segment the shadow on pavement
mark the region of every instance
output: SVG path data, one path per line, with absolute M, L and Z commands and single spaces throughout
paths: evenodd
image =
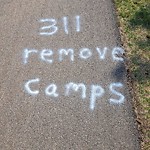
M 117 82 L 124 82 L 124 77 L 126 76 L 126 72 L 125 65 L 124 63 L 118 63 L 115 68 L 111 73 L 111 75 L 116 81 Z

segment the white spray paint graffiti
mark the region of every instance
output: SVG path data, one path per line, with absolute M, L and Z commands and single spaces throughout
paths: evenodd
M 63 17 L 64 29 L 65 33 L 68 34 L 69 33 L 68 28 L 68 18 L 67 17 Z
M 46 35 L 47 36 L 52 35 L 56 33 L 58 29 L 57 25 L 56 27 L 57 21 L 54 19 L 41 19 L 40 22 L 43 23 L 47 22 L 51 24 L 52 25 L 46 26 L 44 26 L 39 29 L 41 30 L 45 30 L 49 29 L 51 31 L 47 32 L 49 31 L 45 32 L 47 31 L 43 32 L 40 32 L 40 35 Z
M 64 49 L 60 49 L 59 52 L 59 61 L 61 62 L 63 60 L 62 55 L 64 54 L 65 55 L 69 55 L 70 52 L 70 60 L 73 61 L 74 61 L 74 50 L 72 49 L 67 49 L 69 50 Z
M 101 86 L 97 85 L 92 85 L 91 87 L 91 91 L 90 104 L 90 109 L 93 110 L 94 110 L 96 101 L 96 99 L 101 97 L 104 93 L 105 92 L 103 88 Z
M 34 53 L 38 53 L 38 51 L 33 49 L 30 49 L 30 50 L 26 48 L 25 50 L 24 48 L 23 57 L 23 61 L 25 65 L 26 63 L 27 65 L 28 61 L 29 54 Z
M 114 61 L 123 61 L 125 60 L 121 57 L 124 53 L 124 50 L 120 47 L 114 47 L 112 51 L 112 56 Z
M 79 53 L 80 58 L 85 59 L 87 59 L 92 56 L 92 51 L 91 53 L 90 49 L 86 48 L 82 48 L 81 50 L 80 48 L 80 55 Z
M 124 103 L 125 99 L 125 98 L 121 93 L 117 92 L 114 88 L 122 88 L 123 86 L 123 84 L 119 82 L 120 83 L 111 83 L 109 87 L 110 91 L 114 94 L 120 97 L 118 98 L 120 99 L 112 99 L 111 97 L 110 101 L 109 99 L 110 103 L 115 104 L 120 104 Z
M 81 95 L 82 99 L 85 99 L 86 97 L 86 88 L 84 84 L 82 83 L 76 84 L 72 82 L 70 82 L 70 83 L 66 85 L 66 94 L 68 97 L 70 89 L 72 89 L 76 91 L 78 91 L 80 88 L 82 91 L 82 95 L 81 93 L 82 97 Z
M 80 32 L 80 16 L 76 16 L 76 31 L 79 32 Z
M 34 49 L 30 49 L 26 48 L 25 50 L 24 48 L 23 57 L 23 63 L 26 64 L 28 63 L 29 55 L 33 54 L 31 53 L 36 53 L 41 56 L 39 56 L 42 62 L 43 61 L 50 63 L 50 64 L 54 62 L 53 61 L 52 55 L 54 54 L 54 50 L 48 49 L 44 49 L 40 51 Z M 64 55 L 69 57 L 70 61 L 75 61 L 75 53 L 74 55 L 75 50 L 72 48 L 70 48 L 66 49 L 62 48 L 57 50 L 58 51 L 57 55 L 58 53 L 58 61 L 62 62 L 64 59 Z M 116 47 L 112 49 L 112 57 L 113 61 L 120 62 L 118 61 L 122 61 L 124 60 L 121 56 L 120 58 L 120 54 L 123 54 L 124 52 L 124 50 L 123 49 L 119 47 Z M 80 49 L 79 50 L 79 58 L 85 60 L 89 59 L 93 55 L 92 50 L 91 50 L 88 48 L 82 48 Z M 108 48 L 106 47 L 102 48 L 104 49 L 102 50 L 98 47 L 96 47 L 95 51 L 99 54 L 97 55 L 100 61 L 101 60 L 105 60 L 106 55 L 108 51 Z
M 57 86 L 54 84 L 50 84 L 45 90 L 45 94 L 48 96 L 58 97 L 59 94 L 55 91 L 57 91 Z
M 99 59 L 100 59 L 104 60 L 105 58 L 106 52 L 109 50 L 107 49 L 109 48 L 105 47 L 104 46 L 103 53 L 100 48 L 97 47 L 96 49 L 99 55 Z
M 65 85 L 65 92 L 64 90 L 65 96 L 71 96 L 71 94 L 73 91 L 78 92 L 80 91 L 81 97 L 82 99 L 86 99 L 87 89 L 86 85 L 82 83 L 77 83 L 71 82 Z M 105 90 L 99 85 L 91 85 L 90 88 L 90 92 L 87 93 L 90 93 L 90 109 L 93 110 L 95 109 L 96 103 L 97 100 L 101 100 L 99 99 L 105 94 Z M 120 98 L 116 99 L 110 98 L 109 101 L 111 104 L 115 104 L 119 105 L 125 102 L 125 98 L 121 93 L 117 91 L 118 88 L 122 88 L 123 86 L 123 84 L 119 82 L 117 83 L 111 83 L 109 86 L 110 94 L 111 92 L 112 96 L 117 96 Z M 29 94 L 34 96 L 39 94 L 39 90 L 33 90 L 32 91 L 31 86 L 36 85 L 39 83 L 40 79 L 38 78 L 34 79 L 32 79 L 26 82 L 25 85 L 25 91 Z M 53 83 L 51 84 L 49 84 L 45 89 L 45 95 L 52 97 L 58 97 L 59 95 L 59 93 L 57 91 L 57 85 Z
M 37 90 L 31 90 L 31 89 L 30 85 L 34 83 L 38 83 L 40 80 L 41 79 L 38 78 L 30 80 L 25 83 L 25 89 L 27 92 L 28 93 L 31 95 L 35 95 L 39 94 L 39 91 Z
M 53 55 L 53 51 L 49 49 L 45 49 L 43 50 L 42 50 L 40 55 L 41 59 L 42 60 L 51 64 L 53 61 L 52 59 L 49 59 L 45 57 L 49 57 Z
M 51 25 L 43 26 L 40 28 L 40 32 L 39 34 L 43 36 L 49 36 L 53 35 L 57 33 L 59 28 L 58 29 L 57 23 L 58 21 L 56 19 L 52 18 L 48 18 L 44 19 L 40 19 L 40 21 L 38 22 L 43 23 L 47 23 Z M 64 31 L 66 34 L 70 34 L 69 33 L 68 27 L 69 29 L 68 22 L 68 17 L 63 17 L 62 19 L 63 23 Z M 80 16 L 75 16 L 76 26 L 75 24 L 76 28 L 76 32 L 80 32 Z
M 40 50 L 32 49 L 25 48 L 23 54 L 23 63 L 28 65 L 29 57 L 31 57 L 33 53 L 35 57 L 40 58 L 40 61 L 50 63 L 48 64 L 53 64 L 54 58 L 56 59 L 56 57 L 53 58 L 54 53 L 56 53 L 57 58 L 59 62 L 61 62 L 68 57 L 71 62 L 75 62 L 75 56 L 79 56 L 78 57 L 78 59 L 85 60 L 89 59 L 90 58 L 95 54 L 93 50 L 88 48 L 83 47 L 79 49 L 79 51 L 75 50 L 72 48 L 66 48 L 68 49 L 62 48 L 58 49 L 57 52 L 51 49 L 44 49 Z M 65 34 L 67 34 L 71 33 L 71 29 L 75 29 L 75 32 L 80 32 L 81 30 L 81 25 L 80 16 L 77 15 L 73 20 L 71 20 L 67 17 L 62 17 L 61 21 L 61 23 L 59 19 L 52 18 L 40 19 L 40 21 L 38 21 L 44 25 L 39 29 L 39 34 L 42 36 L 51 36 L 56 34 L 59 30 L 59 29 L 63 29 Z M 97 52 L 96 58 L 97 56 L 99 60 L 105 60 L 109 52 L 111 52 L 112 61 L 121 62 L 119 61 L 124 61 L 123 57 L 124 50 L 120 47 L 115 47 L 111 50 L 107 47 L 101 48 L 97 47 L 93 49 Z M 111 83 L 109 86 L 109 90 L 112 97 L 118 97 L 116 98 L 110 98 L 109 101 L 110 104 L 115 104 L 119 105 L 125 102 L 125 98 L 124 96 L 121 92 L 117 92 L 123 87 L 123 84 L 119 82 L 116 83 Z M 73 92 L 79 92 L 81 96 L 81 99 L 85 99 L 87 98 L 87 86 L 83 83 L 78 83 L 70 82 L 65 85 L 65 90 L 64 92 L 65 96 L 71 96 L 72 91 Z M 97 84 L 95 85 L 92 84 L 89 89 L 88 93 L 90 94 L 90 104 L 89 109 L 94 110 L 96 106 L 97 101 L 101 99 L 105 93 L 105 89 L 101 88 L 103 87 Z M 39 85 L 40 80 L 39 78 L 35 78 L 30 80 L 28 80 L 24 85 L 25 92 L 32 96 L 39 95 L 40 93 L 39 89 L 35 90 L 36 89 L 32 88 Z M 56 98 L 60 96 L 60 95 L 57 90 L 58 89 L 56 84 L 52 83 L 51 82 L 44 90 L 46 96 Z M 75 19 L 75 23 L 69 23 Z M 75 54 L 77 51 L 78 55 Z M 76 27 L 72 27 L 72 25 L 74 26 Z

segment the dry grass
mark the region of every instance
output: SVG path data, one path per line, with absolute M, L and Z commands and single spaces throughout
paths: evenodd
M 149 0 L 115 0 L 116 8 L 117 8 L 118 16 L 120 24 L 120 30 L 122 37 L 122 41 L 126 50 L 128 59 L 129 59 L 129 69 L 131 79 L 133 82 L 132 86 L 133 86 L 134 91 L 135 95 L 134 94 L 134 99 L 136 99 L 135 104 L 136 107 L 135 110 L 137 114 L 137 118 L 139 125 L 140 123 L 140 128 L 142 132 L 142 149 L 145 150 L 150 150 L 150 4 Z

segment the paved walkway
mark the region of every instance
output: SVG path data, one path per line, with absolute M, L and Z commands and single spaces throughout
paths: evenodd
M 114 9 L 112 2 L 109 0 L 33 0 L 1 0 L 0 3 L 0 62 L 0 84 L 1 88 L 0 93 L 1 97 L 0 102 L 0 149 L 3 150 L 96 150 L 139 150 L 139 143 L 138 134 L 131 102 L 131 99 L 127 85 L 126 72 L 123 58 L 122 58 L 124 51 L 120 43 L 118 31 L 116 24 Z

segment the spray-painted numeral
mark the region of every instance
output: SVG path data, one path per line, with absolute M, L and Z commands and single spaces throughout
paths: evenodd
M 42 23 L 46 23 L 50 24 L 46 26 L 42 26 L 40 29 L 40 33 L 39 34 L 43 36 L 50 36 L 56 34 L 59 28 L 57 23 L 58 23 L 56 19 L 52 18 L 48 19 L 48 18 L 44 19 L 40 19 L 40 22 Z M 69 22 L 68 19 L 69 21 L 68 17 L 64 17 L 62 18 L 63 26 L 62 24 L 64 32 L 67 34 L 69 34 L 70 28 Z M 80 32 L 81 28 L 80 21 L 80 16 L 75 16 L 75 30 L 76 32 Z
M 76 16 L 76 31 L 79 32 L 80 32 L 80 16 Z
M 55 34 L 57 31 L 58 30 L 58 27 L 56 25 L 57 24 L 57 21 L 55 19 L 41 19 L 40 22 L 44 23 L 44 22 L 47 22 L 51 24 L 49 26 L 44 26 L 39 29 L 44 30 L 44 32 L 40 32 L 40 35 L 46 35 L 47 36 Z M 49 29 L 49 31 L 47 31 Z M 45 31 L 46 30 L 46 31 Z
M 68 18 L 67 17 L 63 17 L 64 30 L 67 35 L 69 33 L 68 28 Z

